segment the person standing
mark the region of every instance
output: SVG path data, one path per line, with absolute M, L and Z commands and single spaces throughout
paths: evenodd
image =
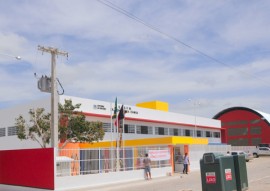
M 145 157 L 143 161 L 145 170 L 145 174 L 146 180 L 148 180 L 152 179 L 151 176 L 151 169 L 150 164 L 151 166 L 151 160 L 148 156 L 148 154 L 145 154 Z
M 183 174 L 188 174 L 188 165 L 190 165 L 189 156 L 188 157 L 187 153 L 185 153 L 184 160 L 184 165 Z

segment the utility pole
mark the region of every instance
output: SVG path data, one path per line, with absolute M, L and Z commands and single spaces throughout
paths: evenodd
M 194 119 L 194 131 L 193 129 L 194 134 L 193 137 L 197 137 L 197 115 L 196 110 L 197 108 L 200 104 L 201 103 L 195 100 L 194 101 L 191 99 L 188 100 L 194 103 L 192 103 L 193 105 Z
M 46 52 L 51 54 L 51 128 L 51 147 L 58 147 L 58 102 L 59 102 L 57 90 L 56 77 L 56 55 L 60 55 L 68 57 L 68 53 L 63 51 L 58 50 L 57 48 L 40 46 L 39 44 L 38 49 L 39 50 L 43 52 Z

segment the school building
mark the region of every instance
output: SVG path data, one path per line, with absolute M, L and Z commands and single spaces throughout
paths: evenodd
M 115 147 L 118 134 L 114 126 L 112 115 L 115 107 L 114 102 L 108 102 L 63 95 L 59 97 L 59 102 L 63 104 L 65 99 L 72 100 L 73 104 L 81 103 L 80 111 L 82 111 L 88 121 L 98 121 L 102 122 L 105 133 L 104 140 L 98 143 L 89 144 L 87 143 L 69 143 L 65 149 L 48 148 L 44 154 L 36 142 L 29 140 L 20 141 L 17 137 L 16 133 L 15 118 L 22 114 L 26 120 L 29 118 L 28 110 L 40 107 L 45 108 L 47 112 L 50 112 L 50 98 L 36 101 L 31 103 L 0 111 L 0 155 L 6 159 L 7 164 L 15 166 L 20 169 L 24 167 L 28 169 L 24 174 L 16 173 L 16 181 L 14 182 L 14 175 L 10 177 L 0 177 L 0 184 L 8 184 L 19 185 L 57 190 L 97 185 L 107 183 L 114 183 L 124 181 L 137 180 L 143 178 L 143 171 L 140 161 L 142 156 L 146 153 L 151 154 L 153 161 L 152 173 L 154 177 L 171 175 L 176 172 L 181 172 L 183 164 L 183 156 L 185 152 L 189 153 L 191 163 L 190 170 L 199 169 L 199 161 L 205 151 L 221 152 L 226 153 L 230 148 L 226 145 L 221 145 L 221 124 L 220 120 L 201 117 L 170 112 L 168 103 L 159 101 L 155 101 L 140 103 L 135 106 L 124 105 L 125 115 L 123 133 L 123 142 L 120 151 Z M 39 177 L 38 181 L 32 178 L 32 173 L 31 168 L 34 172 L 34 168 L 52 169 L 51 172 L 44 177 Z M 15 152 L 23 159 L 20 163 L 16 163 Z M 31 154 L 31 161 L 38 156 L 44 156 L 38 158 L 34 163 L 30 164 L 28 159 Z M 43 182 L 39 182 L 42 178 L 49 179 L 49 181 Z M 116 107 L 119 108 L 123 105 L 119 103 Z M 37 167 L 39 162 L 44 165 Z M 117 161 L 120 168 L 116 168 Z M 10 171 L 6 165 L 6 171 Z M 45 176 L 40 173 L 39 176 Z M 120 154 L 116 157 L 116 153 Z

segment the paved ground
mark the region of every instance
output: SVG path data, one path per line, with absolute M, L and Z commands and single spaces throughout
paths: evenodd
M 135 181 L 127 183 L 110 185 L 95 187 L 79 189 L 73 189 L 69 191 L 202 191 L 201 182 L 200 171 L 194 171 L 187 175 L 181 174 L 175 174 L 174 176 L 158 178 L 153 179 L 148 181 L 146 180 Z M 249 191 L 270 191 L 270 157 L 262 157 L 246 163 L 247 164 Z M 0 185 L 0 191 L 46 191 L 43 189 L 34 189 L 18 187 L 12 187 L 4 185 Z

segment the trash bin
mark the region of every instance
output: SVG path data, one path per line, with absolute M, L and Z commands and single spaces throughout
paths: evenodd
M 237 190 L 236 186 L 236 182 L 234 165 L 234 161 L 233 156 L 225 156 L 221 154 L 217 153 L 205 153 L 200 161 L 201 176 L 202 188 L 203 191 L 235 191 Z
M 235 169 L 236 181 L 237 191 L 244 191 L 248 190 L 248 183 L 247 170 L 245 156 L 243 155 L 235 155 L 233 156 Z

